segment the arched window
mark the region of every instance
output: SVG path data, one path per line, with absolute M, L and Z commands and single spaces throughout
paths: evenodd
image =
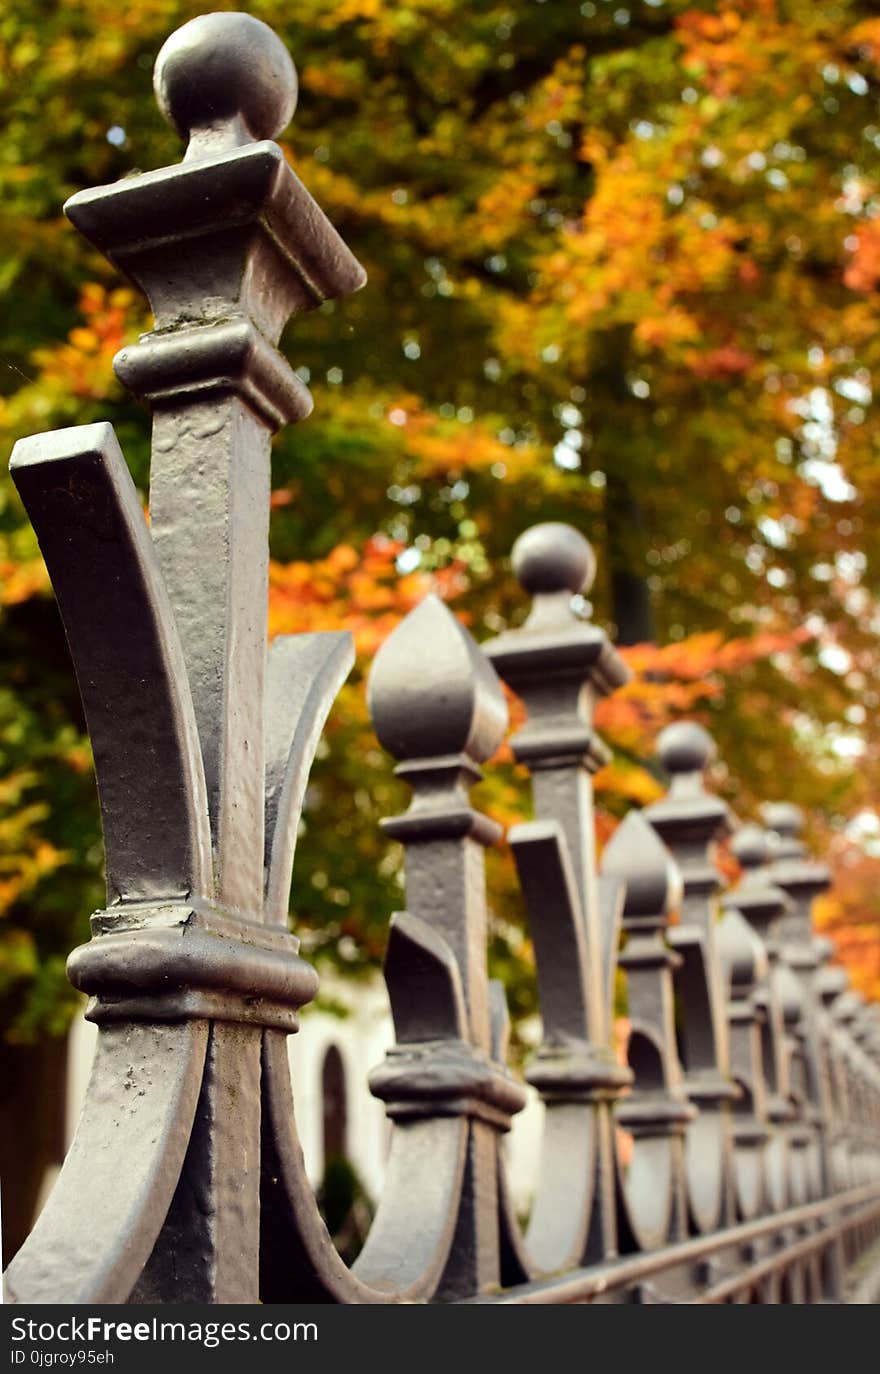
M 345 1071 L 341 1054 L 335 1045 L 330 1045 L 324 1057 L 321 1076 L 323 1115 L 323 1156 L 325 1169 L 330 1161 L 345 1156 L 347 1151 L 347 1117 Z

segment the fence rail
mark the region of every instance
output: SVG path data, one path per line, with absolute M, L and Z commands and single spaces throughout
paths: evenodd
M 384 824 L 405 849 L 406 909 L 391 920 L 385 970 L 397 1041 L 369 1082 L 394 1125 L 384 1194 L 363 1251 L 350 1270 L 335 1252 L 305 1175 L 285 1040 L 319 985 L 286 922 L 298 820 L 322 726 L 353 660 L 346 633 L 282 636 L 266 651 L 270 435 L 309 414 L 311 396 L 275 346 L 287 319 L 361 286 L 364 273 L 272 141 L 293 114 L 297 77 L 283 44 L 257 19 L 224 13 L 191 21 L 168 40 L 155 65 L 158 104 L 189 143 L 182 164 L 74 195 L 65 208 L 74 225 L 147 293 L 156 328 L 116 357 L 117 374 L 154 412 L 149 528 L 110 425 L 92 425 L 35 436 L 15 446 L 11 471 L 37 533 L 63 615 L 94 749 L 106 847 L 108 900 L 68 967 L 101 1034 L 81 1124 L 52 1196 L 5 1278 L 9 1302 L 843 1302 L 852 1264 L 880 1237 L 880 1020 L 854 993 L 811 927 L 810 906 L 830 878 L 803 850 L 798 809 L 777 803 L 731 841 L 745 876 L 724 898 L 714 847 L 736 824 L 704 782 L 714 745 L 701 726 L 682 721 L 660 735 L 659 760 L 671 781 L 665 798 L 622 822 L 596 864 L 591 776 L 609 756 L 592 723 L 595 704 L 627 681 L 628 669 L 604 632 L 571 610 L 596 571 L 589 544 L 569 525 L 537 525 L 516 542 L 512 565 L 533 606 L 524 625 L 479 648 L 441 601 L 428 597 L 392 633 L 372 665 L 368 693 L 375 730 L 413 792 L 409 810 Z M 505 1064 L 508 1024 L 503 988 L 488 978 L 485 850 L 502 832 L 469 796 L 508 728 L 501 678 L 524 700 L 528 719 L 511 744 L 530 774 L 535 818 L 508 834 L 534 941 L 544 1039 L 525 1075 L 544 1103 L 543 1149 L 529 1224 L 521 1228 L 506 1179 L 503 1138 L 527 1091 Z M 631 1027 L 625 1064 L 613 1047 L 614 986 L 624 971 Z

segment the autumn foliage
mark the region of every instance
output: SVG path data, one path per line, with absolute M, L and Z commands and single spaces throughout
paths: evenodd
M 377 824 L 406 800 L 368 726 L 362 681 L 375 647 L 429 588 L 440 592 L 481 640 L 519 622 L 527 608 L 505 561 L 515 536 L 538 519 L 567 519 L 596 545 L 600 571 L 587 613 L 615 633 L 634 671 L 633 682 L 602 706 L 597 721 L 615 756 L 596 781 L 604 835 L 628 806 L 649 803 L 665 786 L 652 757 L 656 733 L 670 720 L 693 714 L 711 728 L 720 749 L 713 782 L 744 819 L 766 800 L 797 800 L 808 810 L 810 842 L 833 862 L 836 887 L 817 913 L 863 992 L 880 997 L 880 897 L 877 892 L 880 669 L 880 434 L 874 397 L 880 357 L 880 119 L 880 24 L 872 4 L 848 0 L 627 0 L 558 4 L 527 0 L 300 0 L 256 0 L 248 8 L 280 31 L 298 62 L 302 99 L 284 145 L 294 167 L 369 270 L 369 286 L 355 298 L 296 320 L 284 347 L 316 395 L 315 416 L 279 439 L 274 455 L 270 632 L 351 628 L 359 663 L 334 712 L 308 794 L 291 906 L 309 956 L 367 968 L 381 956 L 389 912 L 401 902 L 399 856 Z M 166 33 L 202 7 L 177 0 L 150 0 L 127 10 L 96 0 L 50 9 L 15 0 L 0 22 L 6 127 L 0 173 L 1 449 L 28 432 L 110 418 L 148 504 L 149 420 L 113 379 L 112 354 L 150 324 L 141 299 L 64 223 L 59 206 L 72 191 L 176 160 L 180 150 L 153 106 L 148 70 Z M 84 724 L 42 561 L 9 481 L 0 476 L 0 1012 L 5 1032 L 19 1039 L 62 1027 L 71 1007 L 62 961 L 101 898 L 100 834 Z M 510 866 L 501 850 L 492 858 L 493 967 L 511 978 L 516 1009 L 527 1010 L 529 949 Z M 528 786 L 506 752 L 489 769 L 479 800 L 507 822 L 527 813 Z

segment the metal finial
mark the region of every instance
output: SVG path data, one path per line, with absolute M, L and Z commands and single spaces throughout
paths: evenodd
M 716 751 L 714 740 L 705 728 L 693 721 L 681 721 L 670 725 L 661 732 L 657 740 L 658 758 L 665 771 L 670 774 L 703 772 L 715 759 Z
M 647 919 L 663 923 L 668 913 L 676 907 L 681 897 L 681 879 L 680 872 L 669 851 L 640 812 L 634 810 L 629 812 L 617 828 L 605 849 L 601 864 L 603 875 L 621 879 L 627 885 L 624 912 L 625 927 L 634 919 L 638 922 Z
M 804 815 L 801 808 L 792 803 L 786 802 L 766 803 L 761 809 L 762 818 L 766 826 L 780 836 L 791 839 L 799 839 L 803 834 L 805 823 Z
M 740 884 L 725 897 L 723 906 L 737 908 L 758 931 L 765 940 L 771 925 L 790 910 L 790 901 L 785 892 L 773 882 L 771 870 L 768 864 L 770 849 L 768 834 L 757 824 L 745 824 L 734 836 L 730 847 L 743 870 Z M 775 937 L 768 940 L 768 954 L 772 965 L 777 961 L 779 952 Z
M 146 292 L 156 327 L 113 360 L 121 381 L 153 406 L 149 531 L 109 426 L 61 432 L 26 453 L 20 472 L 66 618 L 84 698 L 93 708 L 95 760 L 108 827 L 108 908 L 92 917 L 93 940 L 71 956 L 71 979 L 94 997 L 88 1014 L 101 1026 L 98 1073 L 59 1184 L 41 1215 L 42 1234 L 15 1256 L 18 1291 L 70 1301 L 105 1300 L 257 1301 L 260 1294 L 260 1074 L 264 1047 L 269 1081 L 273 1055 L 287 1060 L 282 1040 L 263 1043 L 263 1026 L 289 1031 L 317 986 L 286 926 L 289 867 L 303 785 L 329 695 L 299 691 L 300 717 L 269 721 L 270 704 L 289 710 L 303 681 L 286 690 L 290 655 L 267 652 L 270 433 L 308 413 L 312 398 L 275 345 L 288 318 L 361 285 L 364 272 L 268 136 L 282 128 L 292 113 L 296 88 L 293 65 L 276 37 L 248 15 L 211 15 L 174 34 L 159 58 L 155 83 L 161 106 L 191 142 L 184 162 L 76 193 L 65 211 L 86 238 Z M 130 1095 L 125 1132 L 112 1128 L 126 1166 L 111 1179 L 91 1177 L 109 1123 L 110 1083 L 143 1074 L 144 1099 Z M 332 649 L 311 660 L 330 694 L 343 665 Z M 208 1136 L 190 1135 L 185 1187 L 176 1188 L 197 1105 Z M 69 532 L 72 517 L 82 525 L 84 553 Z M 75 486 L 82 520 L 71 515 L 69 491 Z M 185 1259 L 176 1238 L 187 1235 Z
M 532 595 L 559 592 L 579 593 L 589 590 L 595 580 L 596 564 L 594 552 L 585 538 L 574 527 L 558 522 L 545 522 L 529 528 L 515 542 L 511 555 L 514 573 L 523 588 Z
M 659 760 L 671 779 L 667 795 L 644 811 L 644 816 L 670 851 L 681 872 L 683 890 L 679 924 L 669 931 L 668 941 L 678 960 L 671 977 L 679 1007 L 678 1041 L 685 1071 L 684 1090 L 698 1114 L 698 1124 L 689 1129 L 685 1156 L 692 1219 L 703 1233 L 718 1225 L 729 1197 L 727 1161 L 731 1151 L 732 1129 L 730 1105 L 738 1093 L 731 1080 L 721 962 L 716 945 L 719 936 L 715 897 L 721 885 L 721 875 L 715 863 L 715 841 L 731 832 L 731 818 L 726 803 L 706 790 L 704 775 L 716 752 L 711 735 L 695 721 L 681 720 L 662 730 L 657 742 Z
M 732 852 L 743 869 L 748 870 L 759 868 L 769 859 L 769 846 L 766 833 L 757 825 L 747 824 L 738 830 L 731 843 Z
M 507 707 L 495 670 L 443 602 L 433 594 L 420 603 L 393 632 L 377 654 L 369 679 L 369 707 L 379 741 L 394 757 L 403 760 L 462 754 L 478 764 L 491 756 L 502 741 L 507 725 Z
M 710 931 L 714 916 L 711 899 L 719 886 L 719 874 L 714 861 L 714 843 L 731 832 L 732 819 L 728 807 L 721 799 L 705 790 L 704 773 L 716 755 L 714 741 L 708 732 L 696 722 L 683 720 L 666 727 L 657 739 L 658 760 L 670 778 L 670 789 L 661 800 L 646 808 L 645 817 L 668 846 L 681 869 L 684 883 L 685 908 L 682 913 L 683 924 Z
M 296 107 L 298 84 L 294 64 L 284 44 L 267 25 L 247 13 L 210 13 L 193 19 L 174 32 L 162 46 L 154 67 L 154 91 L 162 113 L 190 145 L 187 156 L 219 152 L 253 141 L 276 138 L 288 124 Z
M 772 863 L 770 870 L 772 881 L 787 894 L 791 903 L 790 913 L 780 926 L 779 935 L 788 947 L 787 956 L 792 965 L 808 977 L 828 956 L 828 951 L 815 941 L 812 919 L 812 905 L 814 898 L 831 886 L 831 875 L 827 866 L 812 859 L 803 841 L 805 818 L 801 808 L 789 802 L 766 803 L 760 811 L 769 833 Z

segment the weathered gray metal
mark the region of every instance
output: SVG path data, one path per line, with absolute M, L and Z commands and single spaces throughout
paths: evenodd
M 504 994 L 498 1007 L 487 977 L 487 920 L 483 848 L 501 839 L 501 828 L 467 803 L 468 788 L 481 777 L 480 766 L 501 744 L 507 725 L 507 708 L 496 673 L 466 632 L 439 599 L 430 596 L 392 634 L 377 656 L 370 679 L 369 701 L 379 740 L 400 760 L 396 771 L 412 785 L 414 796 L 408 813 L 385 822 L 385 829 L 405 845 L 407 907 L 444 946 L 449 1001 L 458 1002 L 457 1026 L 438 1039 L 422 1024 L 371 1078 L 371 1090 L 386 1101 L 389 1116 L 455 1115 L 467 1124 L 465 1176 L 458 1206 L 455 1241 L 439 1290 L 441 1298 L 465 1297 L 497 1285 L 501 1279 L 497 1214 L 497 1132 L 509 1129 L 511 1115 L 525 1105 L 525 1091 L 507 1074 L 500 1061 L 506 1048 Z M 394 970 L 407 1000 L 416 995 L 415 969 L 411 964 Z M 423 671 L 425 646 L 430 644 L 433 660 L 429 674 Z
M 733 1127 L 735 1192 L 738 1215 L 747 1220 L 759 1215 L 767 1207 L 767 1190 L 765 1174 L 765 1150 L 770 1134 L 762 1039 L 763 1010 L 758 1004 L 756 992 L 767 976 L 766 948 L 734 905 L 728 905 L 718 927 L 718 947 L 726 982 L 731 1074 L 738 1089 Z
M 545 1040 L 526 1076 L 543 1098 L 546 1116 L 540 1178 L 526 1238 L 520 1237 L 506 1188 L 502 1192 L 502 1224 L 509 1282 L 529 1278 L 617 1251 L 617 1211 L 612 1102 L 632 1077 L 614 1061 L 610 1009 L 624 889 L 612 879 L 601 889 L 596 872 L 591 776 L 610 756 L 591 724 L 595 703 L 629 678 L 629 671 L 603 631 L 577 618 L 570 607 L 573 594 L 589 589 L 595 574 L 595 558 L 585 539 L 569 526 L 552 523 L 535 526 L 519 539 L 512 553 L 513 568 L 523 588 L 535 598 L 525 625 L 485 645 L 485 653 L 528 708 L 528 723 L 510 740 L 516 757 L 530 769 L 537 822 L 517 827 L 509 834 L 526 900 L 535 947 Z M 581 1161 L 572 1179 L 569 1160 Z
M 285 1040 L 318 985 L 286 923 L 299 814 L 321 729 L 354 653 L 346 633 L 288 635 L 266 648 L 270 433 L 307 415 L 312 398 L 275 346 L 288 318 L 362 285 L 362 270 L 270 140 L 286 125 L 296 103 L 296 72 L 279 39 L 250 15 L 218 14 L 191 21 L 168 40 L 155 66 L 158 104 L 189 143 L 182 164 L 74 196 L 65 208 L 76 226 L 147 293 L 156 328 L 116 357 L 117 374 L 154 411 L 149 529 L 111 427 L 99 424 L 37 436 L 15 446 L 11 470 L 40 540 L 64 620 L 93 743 L 107 850 L 108 901 L 68 968 L 101 1032 L 83 1118 L 52 1197 L 5 1279 L 9 1302 L 597 1302 L 841 1301 L 847 1263 L 880 1233 L 880 1026 L 812 933 L 809 904 L 828 878 L 802 851 L 798 813 L 778 804 L 764 816 L 775 837 L 745 826 L 733 841 L 745 875 L 719 910 L 714 848 L 733 820 L 703 782 L 714 748 L 703 728 L 683 721 L 660 736 L 659 760 L 673 781 L 664 800 L 623 820 L 597 866 L 590 777 L 609 757 L 592 724 L 596 701 L 625 684 L 629 671 L 603 631 L 574 614 L 571 597 L 591 585 L 596 565 L 587 541 L 567 524 L 537 525 L 516 542 L 512 566 L 534 605 L 526 622 L 480 649 L 443 603 L 429 597 L 395 630 L 374 661 L 368 689 L 375 729 L 413 791 L 408 811 L 384 823 L 406 852 L 406 908 L 392 919 L 384 968 L 397 1040 L 369 1081 L 393 1123 L 385 1189 L 365 1246 L 351 1270 L 336 1253 L 305 1175 Z M 485 847 L 502 840 L 500 826 L 472 807 L 468 792 L 506 733 L 507 711 L 496 671 L 523 698 L 529 718 L 511 744 L 530 774 L 536 819 L 509 833 L 534 943 L 543 1040 L 525 1075 L 544 1103 L 543 1150 L 529 1226 L 520 1230 L 505 1173 L 503 1138 L 527 1091 L 505 1065 L 508 1025 L 503 989 L 488 979 Z M 630 1029 L 625 1064 L 613 1043 L 617 971 L 625 972 Z
M 766 1109 L 770 1132 L 765 1154 L 767 1199 L 772 1208 L 782 1210 L 790 1202 L 793 1183 L 789 1167 L 792 1143 L 790 1127 L 795 1115 L 789 1089 L 790 1044 L 786 1033 L 779 945 L 772 935 L 774 924 L 788 907 L 786 895 L 771 883 L 766 867 L 769 849 L 764 832 L 756 825 L 747 825 L 733 839 L 733 852 L 744 870 L 740 885 L 725 899 L 746 918 L 762 942 L 767 957 L 767 970 L 753 994 L 760 1016 L 764 1076 L 767 1088 Z
M 263 1030 L 287 1033 L 318 985 L 314 973 L 297 958 L 297 940 L 278 925 L 278 890 L 288 878 L 300 793 L 295 784 L 317 739 L 305 718 L 321 719 L 339 682 L 340 638 L 313 649 L 311 661 L 293 662 L 283 643 L 266 659 L 270 436 L 279 424 L 306 416 L 312 399 L 274 345 L 289 316 L 359 287 L 364 274 L 270 139 L 286 125 L 295 104 L 296 81 L 289 55 L 270 29 L 246 15 L 215 15 L 192 21 L 169 40 L 158 57 L 155 81 L 161 107 L 189 142 L 183 164 L 73 196 L 65 210 L 76 226 L 147 292 L 157 328 L 115 359 L 120 380 L 151 403 L 154 419 L 149 533 L 111 429 L 105 425 L 41 436 L 16 446 L 11 468 L 42 545 L 66 624 L 93 740 L 107 847 L 108 907 L 92 921 L 93 943 L 71 956 L 71 978 L 92 997 L 89 1015 L 101 1025 L 98 1065 L 75 1144 L 50 1201 L 7 1277 L 9 1295 L 30 1300 L 257 1300 L 259 1294 L 260 1058 Z M 313 683 L 323 670 L 327 691 L 319 701 L 291 700 L 283 679 L 304 667 Z M 264 923 L 264 835 L 268 809 L 268 886 L 274 922 Z M 301 714 L 266 723 L 266 702 Z M 264 740 L 278 753 L 268 760 L 268 808 Z
M 731 1104 L 739 1094 L 731 1079 L 721 966 L 717 948 L 716 928 L 721 877 L 713 861 L 716 843 L 730 834 L 733 822 L 726 804 L 705 790 L 704 774 L 715 758 L 715 745 L 705 729 L 686 720 L 668 727 L 658 738 L 658 759 L 672 781 L 667 797 L 647 808 L 645 815 L 672 854 L 680 869 L 683 885 L 680 923 L 669 930 L 668 941 L 679 961 L 672 977 L 681 1011 L 680 1049 L 685 1077 L 685 1091 L 696 1112 L 686 1134 L 686 1164 L 689 1206 L 693 1226 L 706 1232 L 735 1217 Z
M 627 941 L 617 963 L 626 972 L 628 1017 L 630 1024 L 627 1056 L 634 1077 L 633 1092 L 618 1106 L 617 1121 L 632 1134 L 632 1154 L 624 1191 L 629 1224 L 628 1231 L 637 1248 L 647 1249 L 687 1235 L 687 1202 L 684 1151 L 684 1132 L 696 1115 L 685 1094 L 675 1030 L 673 972 L 680 962 L 665 938 L 672 913 L 677 909 L 682 893 L 681 875 L 671 855 L 641 813 L 632 810 L 620 824 L 603 854 L 603 871 L 624 881 L 626 891 L 623 926 Z

